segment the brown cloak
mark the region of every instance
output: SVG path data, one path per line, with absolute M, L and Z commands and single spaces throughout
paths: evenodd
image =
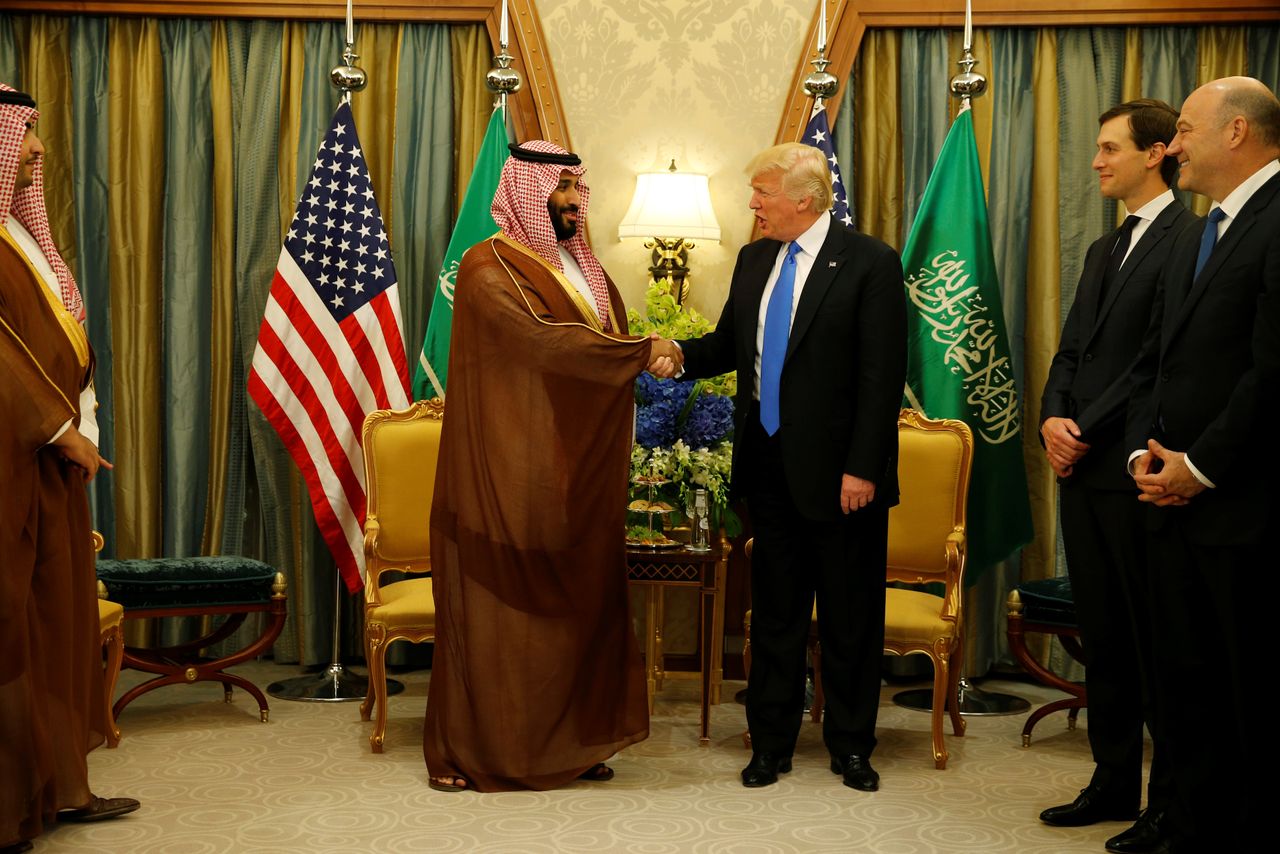
M 595 312 L 561 274 L 524 247 L 498 235 L 471 248 L 461 262 L 455 293 L 446 411 L 430 525 L 437 631 L 424 734 L 424 753 L 431 777 L 463 776 L 479 791 L 555 788 L 573 780 L 589 767 L 648 735 L 647 702 L 642 666 L 629 614 L 623 537 L 633 415 L 633 381 L 649 359 L 649 339 L 626 337 L 625 313 L 615 286 L 608 282 L 616 335 L 601 332 Z
M 87 382 L 92 358 L 79 323 L 51 300 L 52 293 L 0 229 L 0 847 L 37 836 L 60 808 L 81 807 L 90 801 L 85 754 L 103 739 L 103 685 L 94 563 L 87 498 L 82 475 L 45 444 L 66 420 L 75 418 L 79 392 Z

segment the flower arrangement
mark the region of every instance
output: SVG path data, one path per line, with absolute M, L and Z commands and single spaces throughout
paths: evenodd
M 708 380 L 686 381 L 658 378 L 643 372 L 635 382 L 637 411 L 635 444 L 631 455 L 631 476 L 658 474 L 670 482 L 658 490 L 661 497 L 681 509 L 690 506 L 695 488 L 706 488 L 714 528 L 724 527 L 732 535 L 740 530 L 740 521 L 728 507 L 728 491 L 732 454 L 734 373 Z M 669 279 L 652 283 L 646 293 L 645 316 L 632 309 L 627 314 L 632 334 L 656 333 L 666 338 L 693 338 L 709 332 L 714 325 L 691 308 L 681 308 L 674 298 Z

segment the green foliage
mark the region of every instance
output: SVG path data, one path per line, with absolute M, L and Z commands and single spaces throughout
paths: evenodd
M 655 332 L 664 338 L 679 340 L 701 337 L 714 329 L 714 324 L 691 307 L 682 308 L 673 295 L 673 285 L 669 278 L 650 283 L 645 296 L 645 310 L 643 315 L 632 307 L 627 313 L 630 334 L 647 335 Z M 731 373 L 703 381 L 705 389 L 718 394 L 733 397 L 736 392 L 736 373 Z

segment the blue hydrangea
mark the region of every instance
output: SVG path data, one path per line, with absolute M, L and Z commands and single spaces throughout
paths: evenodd
M 709 447 L 731 436 L 733 428 L 733 404 L 730 398 L 715 394 L 698 394 L 679 435 L 690 448 L 698 448 Z

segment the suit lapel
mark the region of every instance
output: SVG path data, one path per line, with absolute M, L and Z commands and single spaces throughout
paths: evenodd
M 752 251 L 757 253 L 753 259 L 743 262 L 743 274 L 741 298 L 738 302 L 738 315 L 736 322 L 742 330 L 750 333 L 737 335 L 739 350 L 739 364 L 754 364 L 756 344 L 756 331 L 759 325 L 759 317 L 764 290 L 781 246 L 777 240 L 763 239 L 753 245 Z
M 844 227 L 833 219 L 824 243 L 816 257 L 804 284 L 792 323 L 786 355 L 788 360 L 815 317 L 826 293 L 832 285 L 846 259 L 842 256 L 846 245 Z
M 1100 307 L 1099 298 L 1104 282 L 1105 272 L 1119 232 L 1118 228 L 1108 234 L 1099 249 L 1086 257 L 1086 267 L 1081 279 L 1085 293 L 1078 293 L 1076 298 L 1081 301 L 1083 328 L 1091 333 L 1095 330 Z
M 1190 283 L 1190 289 L 1178 309 L 1177 315 L 1166 336 L 1166 344 L 1186 321 L 1198 301 L 1202 297 L 1222 266 L 1258 221 L 1262 212 L 1274 201 L 1280 186 L 1280 172 L 1270 178 L 1248 201 L 1231 224 L 1226 233 L 1216 244 L 1199 276 Z
M 1140 266 L 1143 260 L 1160 241 L 1164 239 L 1168 230 L 1178 218 L 1183 206 L 1175 200 L 1166 206 L 1148 228 L 1136 246 L 1132 249 L 1108 290 L 1103 304 L 1098 307 L 1094 323 L 1091 327 L 1092 335 L 1096 333 L 1135 270 Z

